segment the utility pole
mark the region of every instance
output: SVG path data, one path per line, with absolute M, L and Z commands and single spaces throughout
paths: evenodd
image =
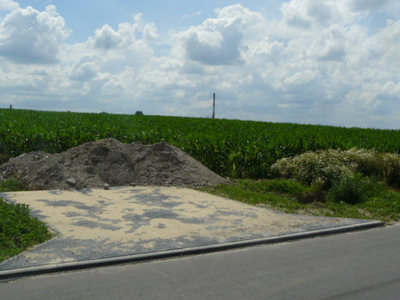
M 213 93 L 213 110 L 212 119 L 215 119 L 215 103 L 216 95 L 217 94 Z

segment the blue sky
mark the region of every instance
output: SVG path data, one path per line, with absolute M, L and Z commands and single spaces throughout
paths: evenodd
M 141 109 L 146 114 L 209 117 L 212 113 L 212 93 L 217 93 L 217 117 L 221 118 L 332 125 L 399 129 L 400 115 L 400 2 L 396 0 L 252 0 L 236 2 L 226 1 L 162 1 L 44 0 L 0 0 L 0 107 L 10 107 L 46 110 L 64 110 L 90 112 L 131 113 Z

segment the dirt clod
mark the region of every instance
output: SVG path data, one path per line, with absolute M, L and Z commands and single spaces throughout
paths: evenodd
M 112 138 L 87 143 L 58 154 L 51 154 L 39 151 L 27 153 L 12 159 L 0 166 L 0 181 L 12 178 L 20 179 L 32 189 L 37 190 L 62 189 L 103 188 L 107 189 L 111 186 L 139 185 L 184 186 L 206 186 L 229 183 L 229 180 L 223 178 L 213 172 L 196 160 L 178 148 L 167 143 L 159 143 L 152 145 L 144 145 L 140 142 L 125 144 Z

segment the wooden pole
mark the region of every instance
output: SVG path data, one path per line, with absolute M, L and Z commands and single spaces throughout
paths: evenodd
M 216 96 L 214 92 L 213 95 L 213 111 L 212 118 L 215 119 L 215 100 Z

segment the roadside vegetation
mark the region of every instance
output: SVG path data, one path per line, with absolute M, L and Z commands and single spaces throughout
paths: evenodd
M 35 218 L 31 217 L 29 209 L 27 205 L 9 203 L 0 197 L 0 262 L 5 260 L 20 253 L 37 244 L 42 243 L 52 238 L 53 235 L 44 223 Z M 0 192 L 15 191 L 19 191 L 24 190 L 24 187 L 18 182 L 14 180 L 7 180 L 9 181 L 0 182 Z
M 398 192 L 400 175 L 400 158 L 397 154 L 381 153 L 371 150 L 361 150 L 351 149 L 346 151 L 332 150 L 309 152 L 290 158 L 285 158 L 277 161 L 271 168 L 271 176 L 279 179 L 265 180 L 237 180 L 235 185 L 202 188 L 202 190 L 211 193 L 251 204 L 260 205 L 288 213 L 307 214 L 334 217 L 370 219 L 380 220 L 389 224 L 400 221 L 400 193 Z

